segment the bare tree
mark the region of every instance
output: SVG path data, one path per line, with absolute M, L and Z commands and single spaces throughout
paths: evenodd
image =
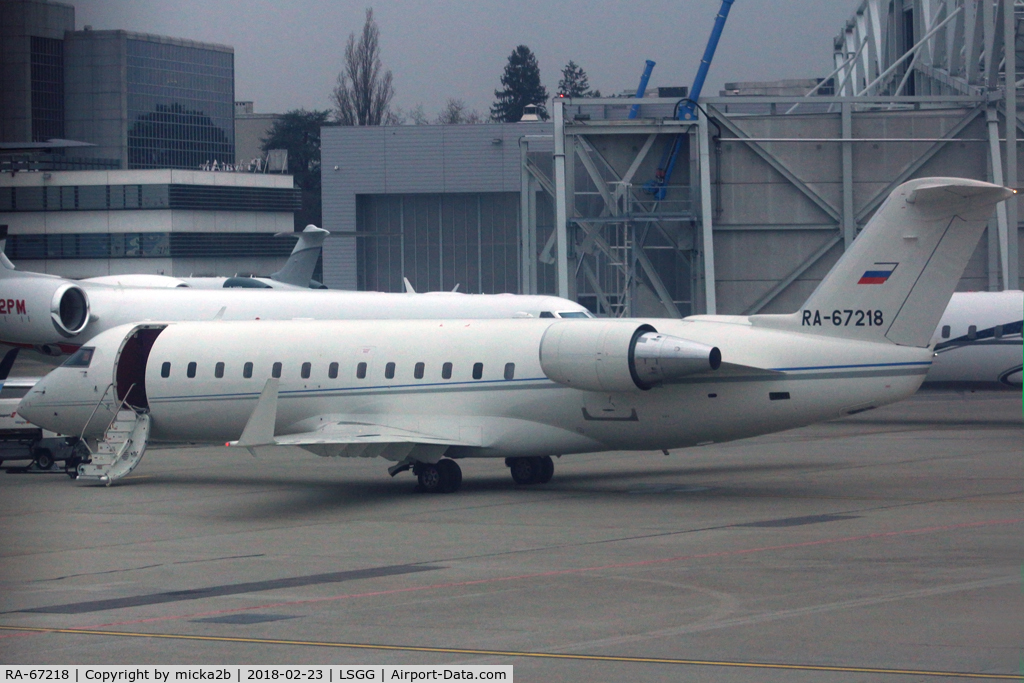
M 483 118 L 479 112 L 475 110 L 469 110 L 464 100 L 456 98 L 448 98 L 445 103 L 435 122 L 442 125 L 467 124 L 472 124 L 481 123 Z
M 345 69 L 338 75 L 333 97 L 339 124 L 351 126 L 380 125 L 389 123 L 390 103 L 394 94 L 391 71 L 383 69 L 380 57 L 379 28 L 373 18 L 373 8 L 367 8 L 365 24 L 357 43 L 354 31 L 350 34 L 345 52 Z
M 413 109 L 409 110 L 408 115 L 409 118 L 414 125 L 424 125 L 429 123 L 429 120 L 426 114 L 422 103 L 418 103 Z

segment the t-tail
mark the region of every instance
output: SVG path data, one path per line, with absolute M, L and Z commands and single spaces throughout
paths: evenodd
M 905 182 L 892 192 L 847 251 L 796 314 L 750 316 L 753 325 L 868 341 L 886 342 L 926 348 L 997 203 L 1013 195 L 1015 191 L 985 182 L 959 178 L 925 178 Z
M 311 287 L 313 275 L 317 262 L 320 257 L 323 243 L 330 232 L 312 225 L 308 225 L 301 233 L 282 233 L 286 235 L 297 234 L 298 241 L 287 261 L 281 269 L 270 276 L 272 280 L 301 287 Z

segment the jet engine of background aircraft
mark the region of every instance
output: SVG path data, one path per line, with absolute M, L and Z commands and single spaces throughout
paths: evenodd
M 555 324 L 548 329 L 540 343 L 540 364 L 546 376 L 559 384 L 588 391 L 613 392 L 644 390 L 690 375 L 716 369 L 721 365 L 721 353 L 718 348 L 658 333 L 650 324 L 625 325 L 619 320 L 610 320 L 603 323 L 580 325 Z
M 40 277 L 23 280 L 14 298 L 8 291 L 9 298 L 0 299 L 0 319 L 17 316 L 28 338 L 46 340 L 51 343 L 38 344 L 34 350 L 49 356 L 57 356 L 77 348 L 77 344 L 62 349 L 61 339 L 70 339 L 81 333 L 90 322 L 90 303 L 88 294 L 84 289 L 61 278 Z

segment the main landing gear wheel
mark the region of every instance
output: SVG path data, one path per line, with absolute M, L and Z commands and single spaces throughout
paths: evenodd
M 546 483 L 550 481 L 554 472 L 554 465 L 550 456 L 532 456 L 528 457 L 518 457 L 506 459 L 506 464 L 509 468 L 513 479 L 516 483 L 525 485 L 530 484 Z
M 418 463 L 414 468 L 414 472 L 417 476 L 419 485 L 424 492 L 433 493 L 451 493 L 456 491 L 461 487 L 462 475 L 461 469 L 455 461 L 450 459 L 441 459 L 436 464 L 424 463 Z

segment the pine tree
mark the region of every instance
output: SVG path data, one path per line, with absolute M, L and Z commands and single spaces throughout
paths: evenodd
M 322 221 L 321 198 L 321 170 L 320 133 L 322 127 L 331 125 L 330 111 L 308 111 L 301 109 L 287 112 L 274 121 L 266 136 L 261 139 L 261 148 L 265 152 L 271 149 L 288 149 L 288 172 L 293 176 L 295 184 L 302 190 L 302 208 L 294 214 L 295 229 L 300 230 L 310 223 L 320 226 Z
M 571 59 L 562 70 L 562 78 L 559 82 L 558 87 L 558 95 L 566 97 L 590 97 L 594 96 L 594 92 L 590 90 L 588 78 L 584 70 L 573 61 Z
M 517 122 L 522 118 L 524 106 L 531 104 L 538 104 L 538 112 L 542 119 L 547 119 L 548 115 L 545 106 L 548 96 L 546 88 L 541 84 L 539 68 L 536 58 L 530 49 L 524 45 L 518 45 L 511 54 L 501 79 L 503 89 L 495 91 L 496 102 L 491 108 L 491 118 L 498 122 Z

